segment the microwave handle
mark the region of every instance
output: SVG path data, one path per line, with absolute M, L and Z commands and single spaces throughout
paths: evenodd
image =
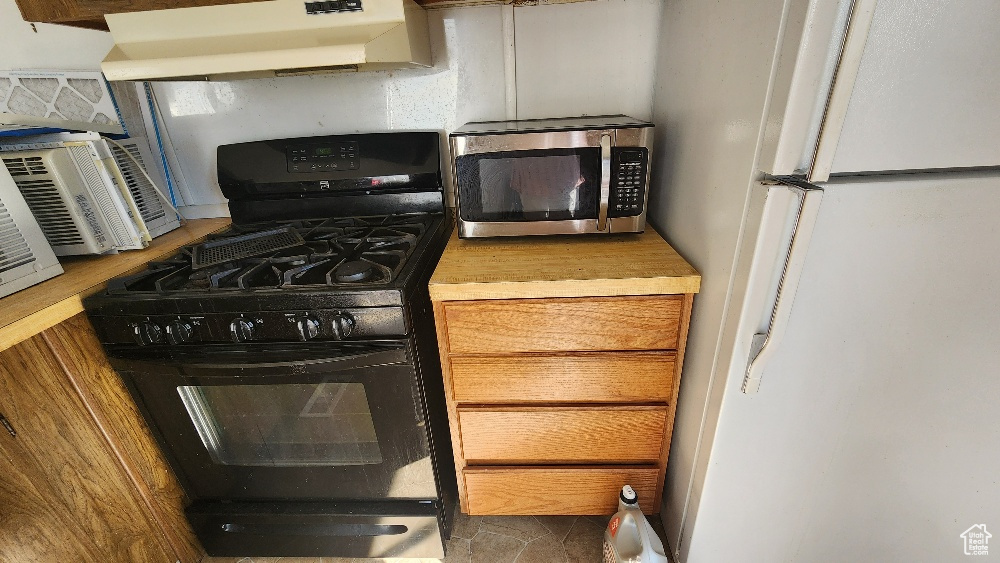
M 608 133 L 603 133 L 600 140 L 601 154 L 601 179 L 599 211 L 597 230 L 603 233 L 607 227 L 608 211 L 610 196 L 611 168 L 611 135 Z

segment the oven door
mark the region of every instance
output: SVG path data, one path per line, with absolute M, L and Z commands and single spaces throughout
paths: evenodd
M 513 236 L 543 234 L 565 234 L 609 232 L 608 224 L 613 130 L 580 130 L 452 137 L 455 181 L 459 212 L 459 235 L 464 237 Z
M 200 500 L 317 500 L 432 499 L 437 497 L 419 384 L 405 342 L 371 344 L 333 343 L 288 345 L 218 346 L 183 348 L 109 350 L 112 363 L 122 375 L 191 497 Z

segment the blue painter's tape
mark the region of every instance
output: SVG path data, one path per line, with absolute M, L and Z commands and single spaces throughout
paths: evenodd
M 155 138 L 159 152 L 161 161 L 165 174 L 167 183 L 168 191 L 172 204 L 176 207 L 177 203 L 173 185 L 172 175 L 166 158 L 160 133 L 158 121 L 151 86 L 147 81 L 143 83 L 147 101 L 150 111 Z

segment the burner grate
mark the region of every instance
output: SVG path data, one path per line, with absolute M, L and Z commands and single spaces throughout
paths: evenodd
M 193 248 L 192 261 L 192 267 L 198 269 L 225 263 L 303 244 L 304 240 L 298 232 L 291 226 L 282 228 L 225 238 L 221 240 L 199 244 Z
M 175 294 L 185 292 L 334 288 L 360 290 L 391 285 L 403 272 L 404 266 L 437 218 L 427 215 L 303 219 L 232 225 L 229 230 L 212 236 L 201 244 L 185 247 L 169 259 L 151 263 L 145 271 L 109 284 L 109 293 L 153 292 Z

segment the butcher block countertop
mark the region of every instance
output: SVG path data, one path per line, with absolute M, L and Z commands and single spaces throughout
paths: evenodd
M 104 288 L 108 280 L 143 266 L 147 263 L 170 254 L 183 246 L 198 240 L 213 232 L 221 230 L 230 224 L 230 218 L 191 219 L 183 226 L 153 240 L 149 247 L 141 250 L 132 250 L 110 255 L 61 257 L 60 262 L 64 270 L 63 274 L 0 299 L 0 350 L 6 349 L 74 316 L 83 311 L 82 299 Z
M 479 239 L 459 239 L 455 231 L 430 281 L 430 296 L 435 301 L 493 299 L 675 294 L 698 293 L 702 277 L 658 234 L 649 226 L 643 234 L 558 236 Z

